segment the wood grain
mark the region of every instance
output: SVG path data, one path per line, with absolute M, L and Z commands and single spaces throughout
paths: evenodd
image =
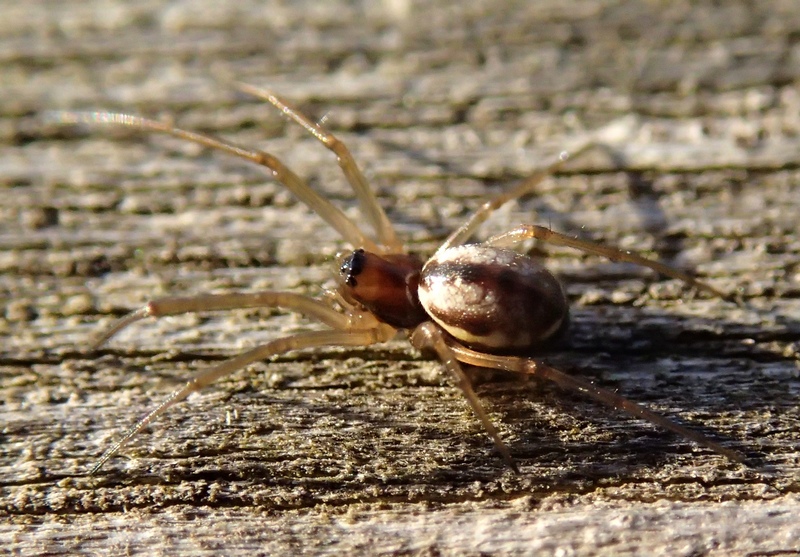
M 139 554 L 154 555 L 368 554 L 789 555 L 800 551 L 800 449 L 798 353 L 800 330 L 797 217 L 800 212 L 800 15 L 794 1 L 658 3 L 622 2 L 363 3 L 349 2 L 68 2 L 3 5 L 0 104 L 0 290 L 4 303 L 0 350 L 0 542 L 13 555 Z M 234 92 L 232 80 L 270 86 L 331 127 L 352 149 L 411 250 L 428 253 L 488 196 L 529 175 L 576 137 L 624 116 L 636 118 L 630 141 L 577 159 L 530 197 L 500 211 L 481 231 L 482 238 L 523 221 L 640 251 L 691 271 L 725 292 L 742 294 L 746 307 L 710 299 L 643 271 L 540 244 L 531 249 L 563 277 L 574 307 L 572 339 L 546 359 L 722 440 L 761 463 L 749 470 L 552 386 L 477 373 L 478 391 L 523 471 L 518 476 L 506 469 L 455 388 L 440 374 L 439 364 L 415 353 L 404 339 L 361 350 L 333 348 L 283 356 L 234 375 L 172 410 L 91 478 L 86 470 L 125 429 L 193 372 L 258 342 L 314 326 L 290 313 L 249 311 L 170 318 L 134 326 L 100 351 L 88 350 L 89 339 L 103 324 L 159 295 L 280 289 L 319 295 L 333 274 L 333 256 L 345 247 L 323 223 L 255 167 L 170 139 L 125 132 L 57 126 L 47 110 L 110 109 L 165 118 L 272 152 L 354 216 L 355 204 L 331 153 L 265 105 Z

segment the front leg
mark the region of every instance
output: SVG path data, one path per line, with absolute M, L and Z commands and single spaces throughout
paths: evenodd
M 279 307 L 297 312 L 317 320 L 336 330 L 346 330 L 354 327 L 353 312 L 341 313 L 324 303 L 304 295 L 288 292 L 264 291 L 253 293 L 211 294 L 186 297 L 164 297 L 149 302 L 143 307 L 124 316 L 99 334 L 90 345 L 95 349 L 101 346 L 112 337 L 135 322 L 150 317 L 162 317 L 197 312 L 219 311 L 238 309 Z M 364 316 L 358 315 L 361 319 L 356 328 L 367 328 L 376 324 L 376 320 L 364 320 Z
M 334 331 L 328 330 L 303 333 L 274 340 L 254 348 L 209 368 L 200 370 L 186 382 L 184 386 L 174 391 L 157 407 L 142 418 L 123 434 L 122 438 L 105 451 L 91 470 L 90 475 L 95 473 L 126 444 L 156 418 L 178 403 L 184 400 L 191 394 L 200 390 L 216 381 L 250 365 L 276 355 L 296 350 L 325 346 L 365 346 L 389 340 L 395 334 L 395 330 L 385 325 L 381 325 L 369 329 L 345 331 Z

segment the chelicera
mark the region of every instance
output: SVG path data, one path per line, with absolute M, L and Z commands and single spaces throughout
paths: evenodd
M 269 102 L 308 131 L 334 153 L 359 202 L 361 211 L 374 231 L 374 239 L 279 160 L 268 153 L 145 118 L 107 112 L 58 114 L 60 122 L 125 126 L 164 133 L 245 159 L 267 168 L 274 178 L 329 224 L 355 250 L 340 258 L 337 288 L 334 296 L 321 300 L 289 292 L 271 291 L 160 298 L 125 316 L 98 337 L 95 348 L 140 319 L 196 312 L 278 307 L 297 312 L 326 325 L 324 330 L 304 332 L 270 341 L 206 369 L 201 370 L 133 426 L 102 455 L 92 470 L 93 474 L 154 419 L 196 391 L 246 366 L 282 353 L 328 345 L 363 346 L 389 341 L 401 330 L 407 333 L 414 348 L 433 350 L 460 389 L 506 463 L 517 471 L 514 460 L 481 404 L 461 364 L 498 369 L 545 379 L 660 426 L 739 463 L 746 462 L 741 454 L 591 382 L 564 373 L 533 357 L 538 351 L 564 334 L 568 323 L 568 303 L 560 284 L 553 274 L 531 258 L 511 249 L 522 241 L 533 238 L 575 248 L 581 251 L 639 265 L 720 297 L 724 294 L 684 272 L 624 250 L 560 234 L 542 226 L 522 225 L 480 243 L 468 243 L 479 226 L 500 206 L 530 192 L 538 183 L 568 159 L 600 143 L 615 141 L 622 128 L 613 124 L 583 142 L 549 166 L 509 191 L 486 202 L 442 243 L 427 261 L 408 253 L 347 147 L 333 134 L 267 90 L 240 83 L 239 90 Z

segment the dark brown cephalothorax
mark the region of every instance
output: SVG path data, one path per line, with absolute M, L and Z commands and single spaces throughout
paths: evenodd
M 295 311 L 321 323 L 324 328 L 274 339 L 206 369 L 200 370 L 171 396 L 133 426 L 101 456 L 91 472 L 95 472 L 155 418 L 196 391 L 233 372 L 277 354 L 329 345 L 366 346 L 390 340 L 400 330 L 408 330 L 413 346 L 433 349 L 464 395 L 506 462 L 516 471 L 516 463 L 488 417 L 462 368 L 462 363 L 510 371 L 546 379 L 680 434 L 734 461 L 745 462 L 741 454 L 618 395 L 531 358 L 518 356 L 553 342 L 568 324 L 568 307 L 562 288 L 554 276 L 540 265 L 511 249 L 526 239 L 539 239 L 615 260 L 640 265 L 720 297 L 723 293 L 674 268 L 623 250 L 568 236 L 537 225 L 521 225 L 478 244 L 467 244 L 480 225 L 501 205 L 531 192 L 536 185 L 568 159 L 566 151 L 543 170 L 509 191 L 485 202 L 465 223 L 450 235 L 427 262 L 408 254 L 347 147 L 333 134 L 267 90 L 241 84 L 238 89 L 270 103 L 306 129 L 334 153 L 358 201 L 365 220 L 374 231 L 372 236 L 271 154 L 217 138 L 180 129 L 170 124 L 124 114 L 63 112 L 56 116 L 61 123 L 117 125 L 164 133 L 239 157 L 266 168 L 272 176 L 330 225 L 355 251 L 340 262 L 338 295 L 321 300 L 290 292 L 269 291 L 160 298 L 122 318 L 97 338 L 96 347 L 139 319 L 194 312 L 257 307 L 279 307 Z M 630 120 L 613 123 L 581 141 L 572 152 L 573 156 L 597 144 L 608 146 L 623 141 L 630 133 Z
M 345 259 L 340 267 L 340 274 L 342 279 L 341 292 L 344 297 L 359 304 L 363 308 L 371 313 L 380 321 L 396 328 L 405 329 L 413 328 L 429 318 L 419 301 L 418 290 L 422 262 L 417 256 L 401 254 L 392 254 L 381 256 L 358 249 Z

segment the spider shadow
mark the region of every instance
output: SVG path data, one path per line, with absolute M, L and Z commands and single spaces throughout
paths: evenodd
M 646 308 L 646 316 L 640 315 L 641 309 L 633 306 L 578 307 L 573 313 L 573 332 L 563 346 L 536 357 L 561 370 L 585 378 L 745 454 L 752 465 L 758 469 L 774 443 L 747 434 L 754 429 L 751 416 L 761 416 L 778 406 L 793 408 L 792 387 L 786 381 L 798 382 L 789 361 L 764 347 L 751 347 L 742 341 L 760 336 L 760 324 L 747 325 L 723 318 L 702 318 Z M 494 412 L 503 412 L 503 421 L 517 434 L 509 449 L 521 465 L 564 470 L 563 460 L 573 463 L 584 478 L 613 476 L 635 469 L 660 466 L 674 459 L 677 453 L 684 460 L 698 449 L 692 442 L 593 401 L 576 392 L 567 392 L 554 385 L 532 381 L 529 387 L 499 384 L 481 385 L 477 392 Z M 772 369 L 767 373 L 759 373 L 758 363 L 768 363 Z M 796 332 L 800 332 L 797 322 L 786 324 Z M 721 459 L 704 448 L 702 454 Z M 775 430 L 780 429 L 780 418 L 775 418 Z
M 507 477 L 511 473 L 460 400 L 456 389 L 444 379 L 436 388 L 452 389 L 452 401 L 433 405 L 434 412 L 421 411 L 424 401 L 415 382 L 392 384 L 386 394 L 374 397 L 369 389 L 351 395 L 348 385 L 322 383 L 305 392 L 290 383 L 269 394 L 252 387 L 229 392 L 230 404 L 246 410 L 239 420 L 243 425 L 221 432 L 227 443 L 202 441 L 219 435 L 217 424 L 207 423 L 207 431 L 186 431 L 166 449 L 148 448 L 152 458 L 172 460 L 169 483 L 199 480 L 261 482 L 266 478 L 278 489 L 303 486 L 310 492 L 338 492 L 345 498 L 353 496 L 355 477 L 365 486 L 464 485 Z M 598 305 L 573 307 L 572 333 L 563 345 L 540 356 L 560 370 L 587 378 L 753 457 L 750 446 L 764 441 L 732 434 L 750 429 L 731 420 L 719 422 L 726 430 L 702 422 L 739 414 L 762 414 L 777 404 L 791 406 L 790 368 L 773 354 L 740 344 L 740 340 L 760 335 L 760 327 L 731 320 L 688 316 L 648 307 Z M 488 381 L 477 378 L 476 389 L 520 466 L 525 490 L 543 494 L 573 491 L 587 484 L 657 470 L 672 462 L 695 462 L 695 447 L 686 440 L 547 383 L 519 380 L 520 376 L 492 373 Z M 295 441 L 318 449 L 292 451 L 281 445 L 281 429 L 295 430 Z M 757 361 L 778 362 L 784 376 L 755 376 Z M 161 424 L 172 436 L 180 427 Z M 798 322 L 788 322 L 795 334 L 800 333 Z M 332 423 L 328 429 L 316 430 L 315 424 Z M 390 359 L 380 365 L 388 369 L 396 364 Z M 201 408 L 192 410 L 191 415 L 205 414 Z M 675 416 L 687 412 L 686 420 Z M 113 472 L 106 481 L 115 482 Z

